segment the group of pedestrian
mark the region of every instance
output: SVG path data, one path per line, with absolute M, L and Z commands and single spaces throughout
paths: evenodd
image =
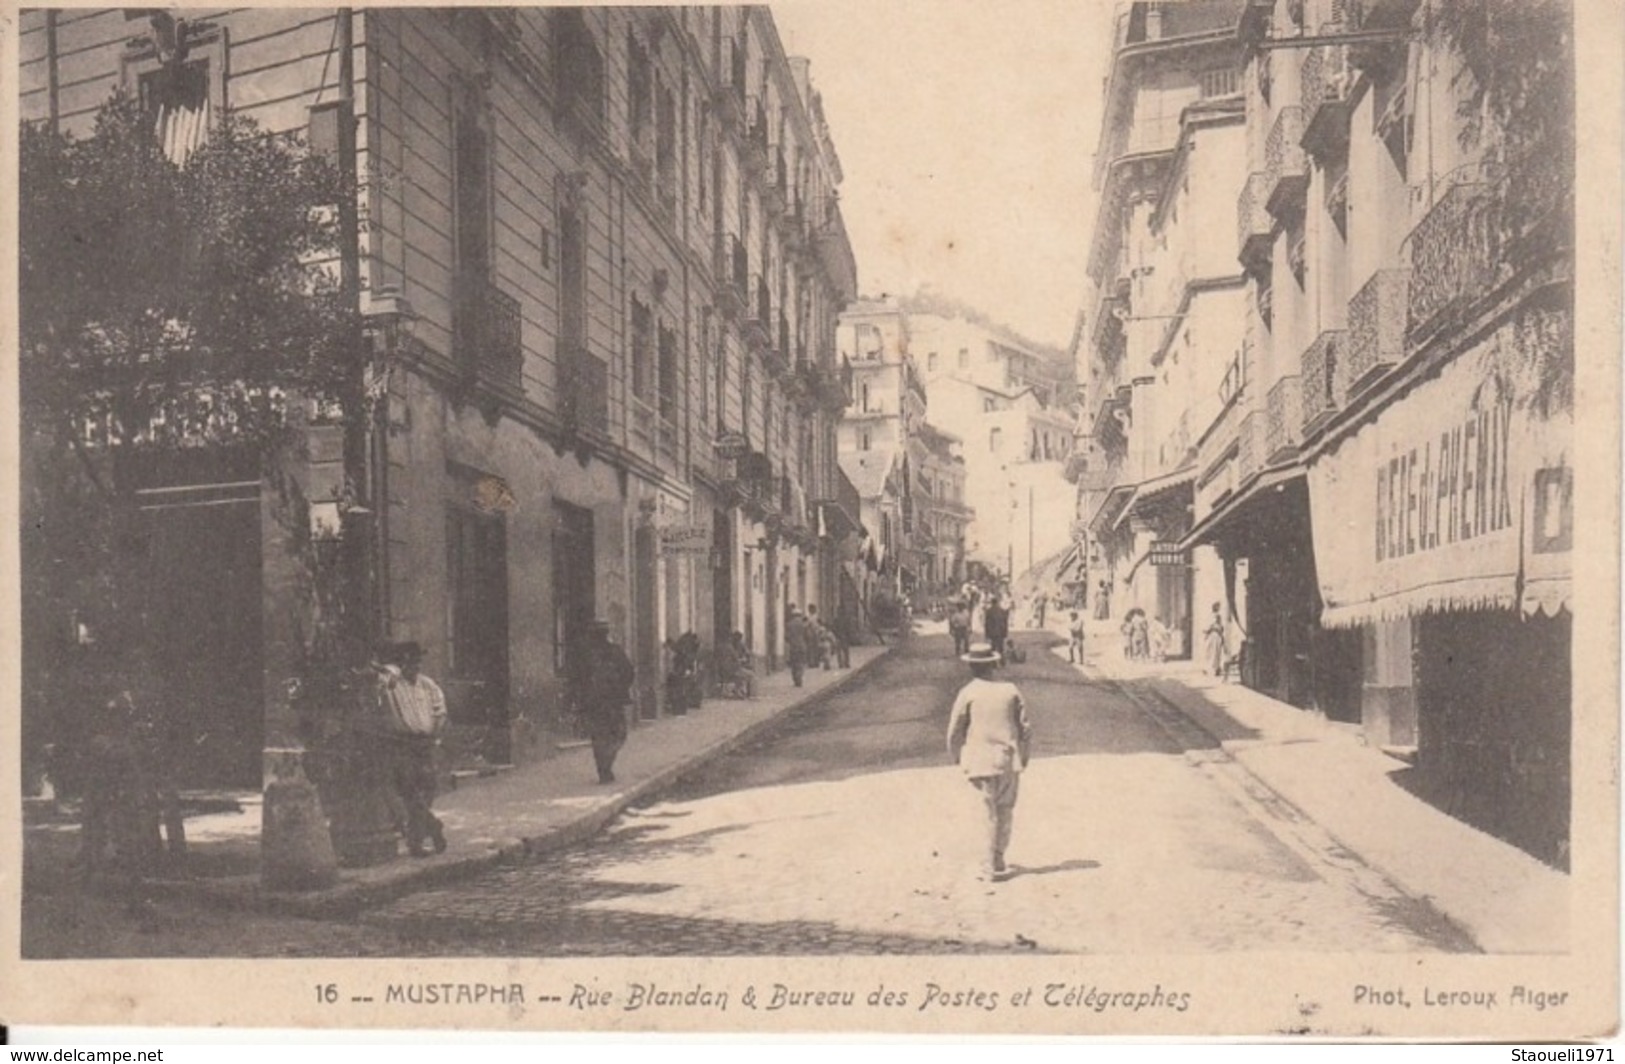
M 827 671 L 834 667 L 845 669 L 850 667 L 850 648 L 839 621 L 829 625 L 819 618 L 817 605 L 809 604 L 805 614 L 795 605 L 788 606 L 785 629 L 786 659 L 795 687 L 802 687 L 806 668 L 813 667 Z

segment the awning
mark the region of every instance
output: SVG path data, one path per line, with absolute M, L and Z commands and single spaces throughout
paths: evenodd
M 1179 547 L 1185 550 L 1208 543 L 1258 511 L 1276 491 L 1291 482 L 1306 477 L 1303 466 L 1294 464 L 1265 471 L 1241 492 L 1227 499 L 1194 525 L 1190 532 L 1180 540 Z
M 823 500 L 818 502 L 818 510 L 823 522 L 822 532 L 833 538 L 841 538 L 848 535 L 859 535 L 863 529 L 855 515 L 849 513 L 838 502 Z
M 1116 526 L 1118 518 L 1132 497 L 1137 486 L 1133 484 L 1120 484 L 1111 488 L 1103 499 L 1089 523 L 1090 530 L 1098 537 Z
M 1519 332 L 1534 327 L 1514 320 L 1473 350 L 1461 355 L 1316 462 L 1308 475 L 1315 556 L 1336 562 L 1317 566 L 1325 626 L 1349 627 L 1432 612 L 1492 608 L 1551 615 L 1568 607 L 1572 591 L 1573 491 L 1573 418 L 1569 409 L 1543 415 L 1520 389 L 1528 386 L 1503 368 L 1516 363 L 1504 346 L 1529 342 Z
M 1186 489 L 1193 485 L 1197 474 L 1197 467 L 1193 464 L 1175 472 L 1147 480 L 1136 487 L 1131 497 L 1115 519 L 1112 527 L 1117 527 L 1125 518 L 1157 500 L 1181 489 Z

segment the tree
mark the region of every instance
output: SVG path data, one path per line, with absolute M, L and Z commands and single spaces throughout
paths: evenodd
M 333 165 L 305 150 L 297 136 L 268 134 L 246 119 L 228 113 L 179 165 L 167 158 L 150 115 L 128 96 L 115 95 L 97 114 L 92 135 L 80 138 L 25 124 L 20 138 L 20 312 L 19 397 L 22 428 L 25 722 L 35 745 L 49 737 L 72 745 L 75 718 L 119 690 L 134 690 L 137 702 L 156 703 L 147 636 L 151 597 L 143 579 L 144 530 L 131 470 L 207 450 L 242 455 L 267 472 L 310 403 L 350 411 L 360 408 L 352 370 L 358 311 L 344 295 L 333 268 L 340 242 L 337 205 L 355 194 Z

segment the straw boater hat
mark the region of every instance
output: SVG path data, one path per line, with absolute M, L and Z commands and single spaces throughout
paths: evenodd
M 987 642 L 978 642 L 970 645 L 966 654 L 961 655 L 961 660 L 968 664 L 995 664 L 1001 661 L 1001 655 Z

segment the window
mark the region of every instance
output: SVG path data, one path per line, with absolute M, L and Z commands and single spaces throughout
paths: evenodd
M 1236 67 L 1223 67 L 1204 71 L 1199 74 L 1200 96 L 1205 99 L 1233 95 L 1239 91 L 1240 74 Z
M 661 326 L 658 336 L 658 368 L 659 414 L 663 421 L 673 422 L 677 421 L 680 395 L 679 364 L 675 329 Z
M 471 283 L 487 281 L 491 268 L 491 175 L 487 109 L 483 93 L 471 85 L 459 86 L 454 125 L 455 234 L 458 274 Z
M 995 399 L 989 396 L 983 396 L 983 412 L 993 412 L 996 408 L 996 403 Z
M 653 327 L 651 310 L 633 297 L 631 311 L 631 376 L 632 392 L 635 397 L 646 401 L 650 398 L 653 385 Z
M 1002 445 L 1002 429 L 998 427 L 993 427 L 989 433 L 989 452 L 996 454 L 1000 452 Z
M 183 164 L 189 155 L 205 141 L 211 121 L 211 90 L 208 61 L 195 61 L 177 65 L 164 65 L 139 77 L 139 101 L 143 111 L 151 117 L 165 155 L 176 165 Z
M 583 351 L 586 341 L 586 265 L 585 226 L 581 208 L 573 203 L 566 203 L 559 208 L 560 306 L 560 344 L 570 353 Z
M 965 347 L 958 350 L 958 368 L 962 370 L 969 368 L 969 351 Z
M 699 418 L 702 428 L 709 430 L 712 423 L 711 419 L 712 399 L 716 369 L 711 343 L 712 324 L 710 307 L 702 308 L 699 339 L 700 382 L 699 393 Z
M 937 369 L 938 357 L 937 352 L 933 351 L 928 353 L 927 362 L 927 366 L 928 372 L 935 372 Z
M 677 108 L 674 93 L 661 87 L 657 94 L 658 103 L 656 125 L 656 173 L 659 184 L 659 200 L 669 212 L 675 208 L 677 185 Z
M 859 441 L 859 450 L 864 451 L 870 451 L 872 442 L 871 435 L 869 429 L 865 429 L 860 432 Z
M 628 34 L 628 113 L 631 135 L 635 144 L 642 141 L 650 126 L 653 115 L 653 85 L 652 68 L 647 51 L 629 29 Z
M 603 60 L 591 30 L 587 25 L 584 11 L 579 8 L 560 8 L 552 12 L 550 31 L 554 79 L 561 107 L 579 118 L 584 118 L 595 126 L 601 124 L 604 110 Z
M 872 408 L 870 400 L 870 387 L 868 383 L 863 383 L 860 388 L 861 395 L 860 408 L 860 412 L 872 412 Z

